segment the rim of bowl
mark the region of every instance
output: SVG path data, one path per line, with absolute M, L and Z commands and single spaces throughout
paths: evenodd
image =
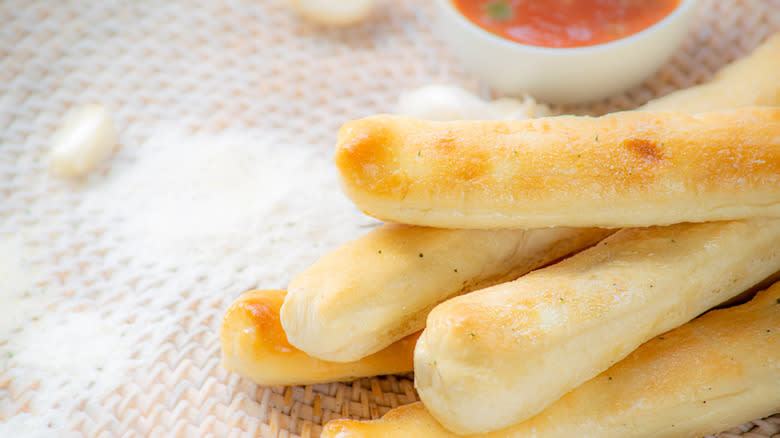
M 521 49 L 552 54 L 560 54 L 564 55 L 568 54 L 594 52 L 611 49 L 618 46 L 628 44 L 649 34 L 658 30 L 691 10 L 696 4 L 698 0 L 681 0 L 677 7 L 670 13 L 663 18 L 652 25 L 638 32 L 616 40 L 600 44 L 588 46 L 560 48 L 535 46 L 507 39 L 492 33 L 484 29 L 464 16 L 455 6 L 452 0 L 438 0 L 439 5 L 445 7 L 455 16 L 455 20 L 469 28 L 479 36 L 483 36 L 498 43 L 514 49 Z

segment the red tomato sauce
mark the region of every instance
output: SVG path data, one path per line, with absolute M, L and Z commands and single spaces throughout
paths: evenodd
M 655 24 L 670 14 L 679 4 L 681 0 L 451 0 L 455 7 L 467 18 L 480 27 L 494 34 L 506 39 L 529 45 L 554 48 L 567 48 L 591 46 L 611 42 L 637 33 Z

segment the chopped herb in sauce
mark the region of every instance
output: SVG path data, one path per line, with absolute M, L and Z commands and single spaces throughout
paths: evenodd
M 489 3 L 485 6 L 485 10 L 487 15 L 492 19 L 497 20 L 507 20 L 513 18 L 513 11 L 511 6 L 508 1 L 497 0 Z
M 419 253 L 419 257 L 422 258 L 424 257 L 423 253 Z
M 608 43 L 638 33 L 660 21 L 675 10 L 682 0 L 543 0 L 450 0 L 463 16 L 485 30 L 505 39 L 540 47 L 582 47 Z

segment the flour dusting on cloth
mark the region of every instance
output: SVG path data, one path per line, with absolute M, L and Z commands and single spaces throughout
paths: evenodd
M 105 181 L 93 181 L 94 186 L 88 190 L 85 206 L 96 214 L 108 214 L 121 229 L 116 231 L 124 238 L 123 251 L 148 263 L 169 267 L 202 265 L 223 267 L 227 270 L 250 269 L 258 276 L 257 280 L 263 287 L 283 287 L 298 273 L 335 246 L 357 237 L 379 222 L 360 213 L 338 188 L 336 167 L 332 162 L 331 151 L 319 150 L 307 145 L 289 145 L 276 143 L 267 133 L 226 132 L 215 135 L 185 134 L 173 127 L 165 126 L 136 152 L 139 159 L 114 169 Z

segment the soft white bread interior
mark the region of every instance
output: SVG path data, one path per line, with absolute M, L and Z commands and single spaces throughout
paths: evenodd
M 581 437 L 596 438 L 652 437 L 657 438 L 701 437 L 776 412 L 780 405 L 780 282 L 768 290 L 761 292 L 750 302 L 736 307 L 712 311 L 695 320 L 645 343 L 627 357 L 604 372 L 567 394 L 532 418 L 504 429 L 478 436 L 482 438 L 526 438 L 530 437 L 561 438 Z M 458 436 L 441 426 L 420 402 L 394 409 L 377 421 L 336 420 L 329 422 L 322 433 L 322 438 L 454 438 Z
M 614 231 L 592 228 L 587 229 L 555 228 L 524 230 L 450 230 L 392 224 L 386 224 L 328 253 L 292 281 L 281 310 L 281 321 L 290 343 L 312 356 L 326 360 L 344 362 L 354 361 L 381 350 L 396 341 L 423 328 L 427 314 L 435 305 L 449 298 L 474 290 L 511 280 L 597 242 Z
M 599 117 L 565 116 L 513 121 L 469 121 L 435 122 L 388 115 L 375 116 L 346 123 L 340 130 L 335 158 L 343 191 L 365 212 L 382 220 L 446 228 L 510 228 L 559 226 L 592 227 L 644 226 L 761 217 L 780 217 L 780 108 L 750 108 L 690 115 L 682 112 L 618 112 Z
M 429 410 L 445 427 L 459 434 L 485 432 L 505 427 L 532 417 L 566 393 L 602 372 L 651 338 L 689 321 L 706 310 L 742 292 L 780 269 L 780 219 L 754 219 L 741 221 L 673 225 L 666 227 L 623 229 L 593 247 L 551 266 L 533 272 L 516 280 L 451 299 L 433 309 L 415 349 L 415 382 L 421 399 Z
M 289 344 L 279 320 L 279 311 L 285 295 L 282 290 L 257 290 L 244 293 L 231 305 L 224 315 L 220 335 L 222 351 L 222 365 L 226 370 L 240 374 L 259 384 L 266 385 L 299 385 L 351 380 L 360 377 L 411 372 L 413 366 L 413 350 L 418 334 L 413 334 L 394 343 L 383 350 L 357 361 L 349 363 L 334 363 L 320 360 L 307 355 Z

